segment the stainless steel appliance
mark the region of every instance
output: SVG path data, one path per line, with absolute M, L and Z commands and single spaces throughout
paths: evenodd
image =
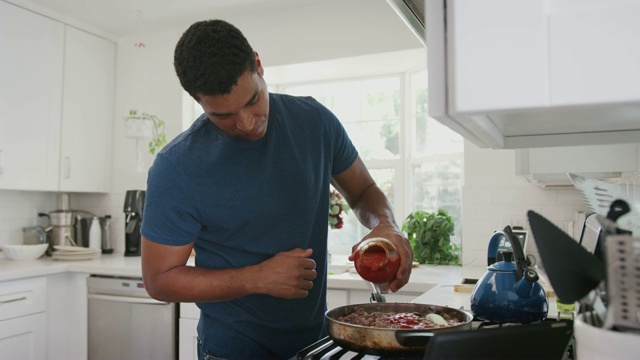
M 125 256 L 141 256 L 141 233 L 140 233 L 143 216 L 146 192 L 142 190 L 128 190 L 125 195 L 124 208 L 123 210 L 126 216 L 125 223 Z
M 84 233 L 88 234 L 88 225 L 83 221 L 83 216 L 96 217 L 90 212 L 82 210 L 74 210 L 69 208 L 69 198 L 68 194 L 58 194 L 58 209 L 47 213 L 37 213 L 41 217 L 47 217 L 49 221 L 49 225 L 46 229 L 47 237 L 47 242 L 51 245 L 46 253 L 50 256 L 55 245 L 88 246 L 88 239 Z
M 107 277 L 91 275 L 87 280 L 88 294 L 88 360 L 135 359 L 139 360 L 150 359 L 156 360 L 169 359 L 177 359 L 177 304 L 158 301 L 148 296 L 141 278 Z

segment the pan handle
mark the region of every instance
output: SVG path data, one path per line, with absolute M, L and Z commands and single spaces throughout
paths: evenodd
M 400 345 L 409 347 L 422 346 L 426 346 L 430 339 L 434 336 L 433 332 L 422 330 L 404 330 L 400 331 L 396 331 L 395 336 L 397 341 Z

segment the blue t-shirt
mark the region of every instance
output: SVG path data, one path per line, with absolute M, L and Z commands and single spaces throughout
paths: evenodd
M 271 93 L 269 99 L 270 109 L 268 127 L 264 137 L 255 141 L 231 137 L 224 133 L 203 114 L 193 125 L 163 148 L 149 171 L 142 234 L 151 241 L 169 245 L 183 245 L 195 242 L 196 266 L 211 269 L 238 268 L 263 262 L 278 253 L 296 248 L 312 248 L 318 276 L 307 298 L 290 300 L 255 294 L 228 301 L 197 303 L 202 313 L 197 330 L 205 348 L 217 357 L 240 358 L 290 357 L 305 346 L 326 335 L 323 325 L 326 306 L 326 271 L 329 189 L 331 176 L 345 171 L 356 159 L 357 153 L 340 122 L 329 110 L 310 97 L 297 97 Z

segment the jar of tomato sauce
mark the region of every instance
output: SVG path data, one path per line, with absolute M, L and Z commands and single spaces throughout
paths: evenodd
M 354 253 L 354 262 L 356 270 L 362 278 L 377 285 L 385 285 L 394 279 L 400 264 L 400 257 L 396 248 L 391 242 L 383 238 L 370 238 L 360 243 Z M 382 286 L 383 289 L 388 287 Z

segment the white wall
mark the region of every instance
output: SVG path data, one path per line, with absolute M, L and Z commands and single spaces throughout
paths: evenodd
M 0 244 L 18 244 L 22 243 L 22 227 L 38 225 L 42 223 L 37 215 L 40 212 L 48 212 L 54 209 L 56 202 L 56 197 L 55 193 L 43 192 L 18 191 L 0 190 Z
M 564 228 L 566 222 L 574 220 L 576 211 L 587 211 L 586 205 L 577 190 L 572 188 L 560 189 L 541 189 L 529 183 L 522 178 L 515 175 L 515 150 L 482 149 L 465 140 L 464 169 L 464 182 L 462 192 L 462 231 L 463 251 L 462 264 L 470 266 L 486 266 L 488 241 L 495 230 L 499 230 L 508 225 L 515 225 L 519 221 L 525 229 L 529 230 L 529 239 L 525 246 L 525 252 L 537 255 L 537 250 L 527 220 L 526 211 L 532 210 L 547 218 L 560 228 Z

